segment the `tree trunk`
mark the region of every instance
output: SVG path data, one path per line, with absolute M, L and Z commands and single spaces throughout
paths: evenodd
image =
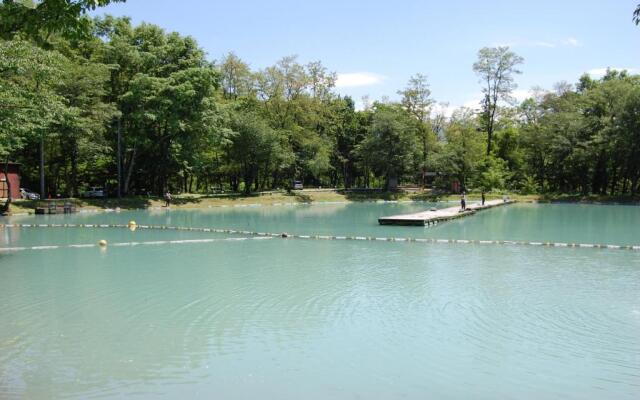
M 183 192 L 187 193 L 188 191 L 188 172 L 183 167 L 183 171 L 182 188 Z
M 8 174 L 9 161 L 8 154 L 5 162 L 3 174 L 4 174 L 7 190 L 7 199 L 4 205 L 0 208 L 0 212 L 1 214 L 5 214 L 9 212 L 12 200 L 11 191 L 11 183 Z
M 136 150 L 136 146 L 134 145 L 127 170 L 127 174 L 125 180 L 123 188 L 124 195 L 127 195 L 129 191 L 129 187 L 133 170 L 135 164 Z
M 427 154 L 427 133 L 423 133 L 423 155 L 422 176 L 422 189 L 424 190 L 426 187 L 426 182 Z
M 638 184 L 640 180 L 640 175 L 638 174 L 637 174 L 632 178 L 631 185 L 631 195 L 634 196 L 635 196 L 638 190 Z
M 78 197 L 77 186 L 78 162 L 78 147 L 77 143 L 75 139 L 73 139 L 71 155 L 71 197 Z
M 39 148 L 39 164 L 40 186 L 40 194 L 42 200 L 47 198 L 45 191 L 45 184 L 44 161 L 44 138 L 41 133 Z

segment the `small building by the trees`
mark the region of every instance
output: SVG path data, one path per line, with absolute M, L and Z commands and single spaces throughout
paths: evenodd
M 9 185 L 12 192 L 10 194 L 12 199 L 21 199 L 20 188 L 20 179 L 19 170 L 20 164 L 14 163 L 8 163 L 8 167 L 5 176 L 5 169 L 7 164 L 3 163 L 0 163 L 0 198 L 5 199 L 9 196 Z M 10 185 L 6 182 L 8 177 Z

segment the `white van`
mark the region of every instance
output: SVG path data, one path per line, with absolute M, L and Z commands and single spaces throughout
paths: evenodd
M 103 188 L 101 187 L 92 187 L 86 191 L 82 193 L 82 196 L 88 198 L 103 198 L 105 197 L 105 193 Z

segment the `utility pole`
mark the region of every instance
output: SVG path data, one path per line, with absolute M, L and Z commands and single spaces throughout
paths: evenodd
M 117 193 L 117 198 L 121 198 L 122 194 L 121 192 L 122 184 L 121 179 L 122 175 L 121 148 L 121 118 L 119 115 L 117 122 L 117 186 L 118 184 Z

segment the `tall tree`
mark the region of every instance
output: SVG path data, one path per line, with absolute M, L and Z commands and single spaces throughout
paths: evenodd
M 63 99 L 56 92 L 56 85 L 62 75 L 65 59 L 57 52 L 43 50 L 26 41 L 20 40 L 0 41 L 0 153 L 6 175 L 9 158 L 13 153 L 21 149 L 29 139 L 38 138 L 42 145 L 45 133 L 48 129 L 61 115 L 65 106 Z M 3 211 L 8 211 L 11 200 L 10 195 Z M 41 144 L 40 153 L 43 149 Z
M 65 98 L 67 107 L 63 118 L 56 124 L 55 128 L 60 134 L 60 143 L 61 149 L 60 164 L 70 165 L 70 173 L 64 175 L 63 179 L 65 186 L 63 192 L 74 197 L 78 195 L 80 173 L 88 175 L 86 181 L 92 181 L 97 178 L 106 178 L 99 173 L 101 165 L 105 159 L 111 162 L 112 149 L 105 136 L 110 123 L 117 114 L 114 105 L 105 101 L 107 85 L 109 78 L 109 71 L 106 65 L 85 60 L 75 60 L 78 62 L 69 62 L 57 91 Z M 92 184 L 101 184 L 97 181 Z
M 331 91 L 335 84 L 337 77 L 336 73 L 328 71 L 326 67 L 324 67 L 320 61 L 315 61 L 307 64 L 306 68 L 311 94 L 314 99 L 327 100 L 331 95 Z
M 333 118 L 332 123 L 333 155 L 332 164 L 337 176 L 342 175 L 342 182 L 345 188 L 349 188 L 353 184 L 356 173 L 356 162 L 357 157 L 355 153 L 356 145 L 362 141 L 363 136 L 357 113 L 356 114 L 354 101 L 349 97 L 345 97 L 331 102 L 331 107 L 330 111 Z M 334 185 L 338 183 L 336 178 Z
M 243 61 L 234 53 L 230 51 L 222 60 L 220 64 L 221 82 L 221 86 L 224 98 L 233 99 L 243 96 L 248 96 L 253 89 L 253 77 L 248 64 Z
M 478 122 L 472 111 L 466 108 L 462 108 L 454 112 L 450 120 L 443 129 L 445 138 L 444 146 L 441 153 L 437 157 L 437 164 L 441 172 L 445 172 L 456 178 L 462 185 L 463 189 L 466 188 L 482 161 L 485 142 L 483 135 L 479 130 Z
M 482 90 L 484 97 L 482 102 L 484 127 L 487 133 L 487 148 L 486 152 L 487 156 L 491 154 L 493 137 L 496 120 L 498 116 L 499 106 L 499 101 L 512 101 L 511 94 L 517 86 L 514 80 L 514 75 L 522 73 L 517 67 L 524 62 L 524 59 L 513 52 L 507 47 L 484 47 L 478 53 L 478 58 L 477 62 L 473 64 L 473 70 L 480 77 L 479 82 L 483 85 Z
M 166 32 L 156 25 L 142 24 L 134 28 L 128 19 L 105 18 L 96 22 L 96 30 L 105 40 L 104 50 L 100 55 L 100 62 L 116 65 L 112 70 L 110 99 L 115 102 L 122 113 L 122 134 L 125 151 L 125 176 L 123 188 L 125 193 L 134 182 L 138 188 L 162 193 L 175 175 L 184 178 L 191 168 L 189 162 L 194 160 L 186 150 L 192 148 L 193 144 L 211 131 L 203 128 L 203 120 L 212 118 L 210 113 L 215 113 L 214 89 L 218 86 L 218 73 L 205 58 L 205 54 L 193 38 Z M 141 157 L 150 153 L 151 157 Z
M 88 36 L 91 32 L 91 22 L 86 13 L 99 7 L 118 2 L 122 2 L 126 0 L 2 0 L 0 7 L 0 35 L 4 38 L 12 38 L 16 33 L 20 32 L 33 39 L 40 39 L 51 34 L 59 34 L 66 38 L 75 39 Z
M 431 107 L 434 102 L 431 96 L 431 91 L 426 76 L 419 73 L 410 77 L 406 87 L 402 90 L 398 91 L 398 94 L 402 96 L 401 101 L 402 105 L 406 108 L 408 112 L 421 122 L 427 122 L 431 111 Z
M 409 115 L 405 109 L 397 104 L 386 104 L 376 103 L 374 109 L 368 135 L 357 147 L 357 151 L 360 157 L 372 170 L 378 176 L 385 180 L 387 189 L 393 189 L 394 183 L 398 182 L 408 171 L 413 164 L 416 156 L 416 137 L 417 125 L 414 119 Z
M 232 110 L 229 123 L 230 128 L 227 132 L 227 143 L 225 147 L 227 160 L 242 178 L 244 185 L 244 192 L 248 193 L 261 187 L 259 179 L 261 169 L 266 170 L 283 160 L 286 155 L 286 140 L 282 139 L 282 134 L 268 125 L 266 121 L 254 112 L 246 110 Z
M 433 130 L 429 125 L 431 109 L 434 102 L 431 97 L 431 91 L 425 75 L 417 74 L 410 78 L 406 88 L 397 92 L 402 96 L 401 103 L 410 114 L 416 118 L 419 123 L 419 133 L 421 148 L 421 160 L 420 165 L 422 184 L 424 188 L 426 182 L 426 178 L 428 154 L 428 147 L 429 137 Z

